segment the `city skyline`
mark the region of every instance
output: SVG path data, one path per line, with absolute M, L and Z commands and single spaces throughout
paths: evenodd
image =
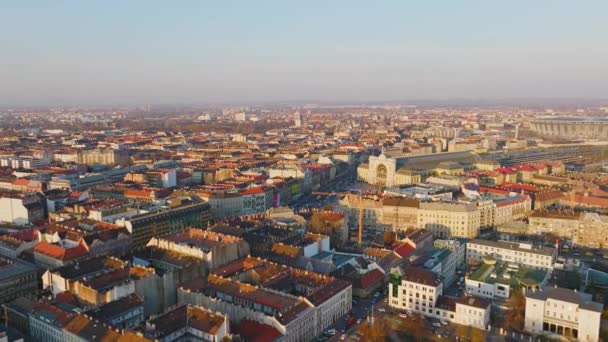
M 1 39 L 3 46 L 0 97 L 0 106 L 151 104 L 252 103 L 300 102 L 345 103 L 464 100 L 481 101 L 512 99 L 607 99 L 603 89 L 608 89 L 608 50 L 603 43 L 608 27 L 602 16 L 608 5 L 601 1 L 586 2 L 584 6 L 567 1 L 513 2 L 504 5 L 477 1 L 466 1 L 455 4 L 444 1 L 431 4 L 386 2 L 372 6 L 359 2 L 308 3 L 307 6 L 270 1 L 251 3 L 217 4 L 184 1 L 181 5 L 133 1 L 112 5 L 96 1 L 86 3 L 41 1 L 35 4 L 22 2 L 0 4 Z

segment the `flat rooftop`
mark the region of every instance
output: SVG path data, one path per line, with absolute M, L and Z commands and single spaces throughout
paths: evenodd
M 518 243 L 502 242 L 496 241 L 475 239 L 467 243 L 470 244 L 474 244 L 491 247 L 511 250 L 523 252 L 543 255 L 548 256 L 552 256 L 556 249 L 549 247 L 534 247 L 528 248 L 523 245 Z

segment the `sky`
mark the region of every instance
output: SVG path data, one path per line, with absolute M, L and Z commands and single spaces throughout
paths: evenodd
M 521 0 L 499 1 L 487 0 L 369 1 L 347 0 L 300 1 L 230 0 L 209 1 L 99 0 L 2 0 L 0 4 L 0 105 L 247 103 L 294 101 L 313 102 L 357 102 L 465 99 L 548 98 L 608 98 L 608 1 L 604 0 Z

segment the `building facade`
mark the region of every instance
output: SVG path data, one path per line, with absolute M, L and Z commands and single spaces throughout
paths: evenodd
M 476 239 L 468 242 L 466 246 L 467 262 L 471 263 L 475 262 L 479 263 L 483 261 L 483 258 L 488 256 L 499 261 L 518 264 L 534 268 L 552 270 L 557 254 L 556 248 L 541 247 L 537 248 L 529 244 L 500 242 Z
M 599 341 L 599 334 L 603 305 L 592 301 L 591 295 L 568 289 L 558 288 L 547 288 L 540 291 L 526 291 L 525 324 L 524 329 L 529 332 L 535 334 L 553 334 L 560 335 L 566 338 L 582 341 Z

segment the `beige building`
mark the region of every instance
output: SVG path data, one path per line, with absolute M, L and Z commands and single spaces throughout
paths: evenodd
M 87 150 L 79 151 L 77 155 L 77 159 L 78 163 L 82 164 L 91 165 L 99 164 L 108 165 L 114 165 L 121 164 L 127 161 L 128 157 L 125 152 L 113 149 L 96 149 L 92 150 Z
M 391 186 L 403 184 L 410 184 L 420 182 L 423 175 L 432 173 L 441 163 L 448 162 L 472 165 L 480 160 L 479 156 L 473 152 L 449 152 L 445 153 L 417 154 L 407 154 L 391 156 L 390 154 L 384 153 L 379 156 L 370 156 L 367 164 L 360 165 L 358 169 L 358 178 L 360 181 L 383 186 Z M 401 172 L 406 170 L 410 172 Z
M 419 201 L 415 199 L 393 198 L 385 198 L 382 202 L 382 223 L 392 226 L 393 230 L 406 230 L 409 228 L 417 228 L 417 220 Z
M 608 216 L 600 215 L 596 213 L 584 213 L 579 221 L 578 229 L 575 232 L 573 242 L 575 245 L 593 248 L 606 248 L 608 245 Z
M 439 238 L 461 237 L 464 238 L 475 238 L 479 232 L 481 215 L 475 203 L 432 202 L 421 202 L 418 211 L 417 223 L 418 227 L 426 229 L 432 232 L 434 237 Z
M 569 239 L 573 239 L 577 230 L 579 225 L 579 221 L 581 217 L 581 213 L 570 211 L 559 211 L 555 210 L 551 211 L 547 210 L 536 210 L 529 215 L 529 234 L 541 235 L 544 234 L 551 234 L 561 238 Z
M 496 169 L 501 167 L 500 163 L 496 162 L 498 161 L 487 159 L 483 159 L 485 160 L 481 160 L 475 164 L 476 169 L 484 171 L 492 171 Z

